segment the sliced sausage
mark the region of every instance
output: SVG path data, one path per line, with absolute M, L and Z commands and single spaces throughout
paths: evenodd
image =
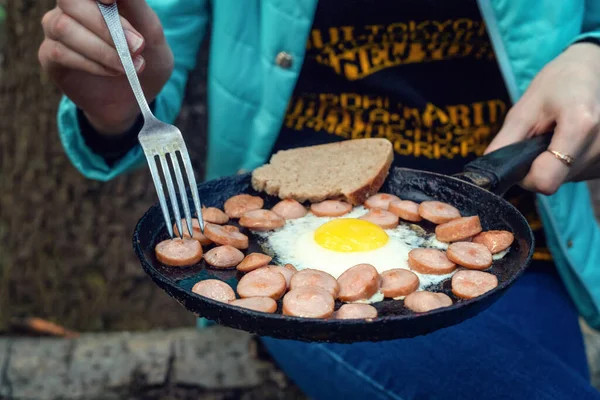
M 394 195 L 383 193 L 379 193 L 370 197 L 365 201 L 364 206 L 369 209 L 375 209 L 388 210 L 390 202 L 395 201 L 400 201 L 401 199 Z
M 214 243 L 204 235 L 201 230 L 199 223 L 197 219 L 192 219 L 192 230 L 193 228 L 192 238 L 200 242 L 201 245 L 206 246 Z M 182 219 L 182 224 L 184 233 L 184 237 L 188 238 L 190 237 L 188 228 L 187 227 L 187 223 L 185 219 Z M 178 228 L 176 224 L 174 224 L 173 229 L 175 236 L 180 236 Z
M 285 225 L 285 219 L 272 211 L 268 210 L 260 209 L 246 212 L 240 217 L 239 222 L 240 225 L 254 231 L 269 231 L 281 228 Z
M 457 218 L 461 217 L 459 210 L 449 204 L 437 201 L 423 201 L 419 206 L 419 213 L 421 217 L 427 220 L 436 224 L 440 224 L 445 223 Z
M 492 255 L 488 248 L 482 244 L 470 242 L 457 242 L 451 244 L 448 248 L 446 254 L 449 260 L 464 267 L 479 270 L 484 270 L 488 268 L 492 265 Z
M 498 286 L 498 280 L 495 275 L 486 272 L 473 270 L 460 270 L 452 278 L 452 293 L 458 297 L 465 299 L 471 299 L 482 295 Z
M 249 253 L 237 266 L 237 270 L 244 272 L 249 272 L 265 266 L 269 264 L 272 259 L 273 258 L 269 256 L 261 253 Z
M 335 303 L 333 296 L 327 291 L 317 286 L 302 286 L 291 290 L 284 296 L 282 311 L 284 315 L 307 318 L 327 318 L 333 315 Z
M 478 216 L 471 216 L 469 217 L 462 217 L 436 226 L 435 233 L 437 240 L 448 243 L 460 241 L 476 235 L 482 231 L 480 220 Z
M 394 214 L 388 211 L 380 209 L 373 209 L 358 219 L 369 221 L 379 226 L 384 229 L 392 229 L 397 227 L 399 222 L 398 217 Z
M 288 269 L 294 272 L 297 272 L 298 271 L 295 267 L 294 265 L 287 263 L 289 264 L 285 264 L 284 268 Z
M 425 291 L 421 291 L 417 292 L 414 292 L 408 295 L 404 300 L 404 306 L 409 309 L 415 312 L 427 312 L 436 309 L 451 306 L 452 302 L 451 298 L 445 294 Z
M 222 228 L 225 231 L 229 233 L 238 232 L 240 232 L 240 230 L 237 226 L 231 225 L 223 225 Z
M 221 210 L 217 208 L 213 207 L 209 207 L 207 208 L 203 208 L 202 211 L 203 220 L 206 222 L 221 225 L 225 224 L 229 221 L 229 217 Z
M 230 302 L 229 304 L 239 307 L 261 312 L 268 313 L 273 313 L 277 310 L 277 305 L 276 301 L 269 297 L 249 297 L 247 298 L 237 299 Z
M 382 282 L 380 290 L 386 298 L 394 298 L 404 296 L 416 291 L 419 287 L 420 281 L 417 275 L 413 272 L 406 269 L 391 269 L 380 274 Z
M 197 282 L 192 288 L 192 292 L 211 299 L 218 301 L 226 303 L 236 299 L 234 290 L 226 283 L 222 281 L 214 279 L 208 279 L 201 281 Z
M 340 307 L 334 314 L 336 319 L 372 319 L 376 318 L 378 314 L 376 308 L 371 305 L 365 304 L 361 304 L 358 303 L 354 304 L 345 304 Z
M 222 245 L 214 248 L 208 251 L 204 256 L 206 263 L 216 268 L 231 268 L 236 266 L 244 260 L 244 255 L 241 251 L 234 247 L 229 245 Z
M 315 215 L 319 217 L 338 217 L 344 215 L 348 213 L 352 210 L 352 205 L 348 203 L 343 201 L 331 200 L 326 200 L 319 203 L 313 203 L 310 207 L 311 212 Z
M 492 254 L 495 254 L 503 251 L 510 247 L 514 241 L 514 235 L 510 232 L 502 230 L 492 230 L 490 231 L 482 232 L 474 237 L 471 242 L 483 244 L 489 249 Z
M 239 249 L 248 249 L 248 237 L 236 229 L 232 229 L 227 226 L 223 226 L 207 223 L 204 232 L 205 236 L 216 244 L 232 246 Z
M 155 253 L 159 262 L 169 266 L 188 266 L 196 264 L 202 259 L 203 252 L 201 244 L 196 240 L 188 238 L 180 239 L 177 238 L 165 240 L 157 244 L 155 248 Z
M 338 281 L 340 289 L 338 296 L 340 300 L 349 302 L 353 301 L 369 299 L 379 290 L 381 279 L 377 270 L 371 264 L 358 264 L 347 270 L 338 277 Z
M 453 272 L 456 268 L 456 264 L 448 259 L 445 253 L 437 249 L 425 248 L 417 248 L 410 251 L 408 255 L 408 264 L 412 270 L 424 274 L 444 275 Z
M 284 277 L 281 273 L 263 267 L 248 273 L 241 278 L 238 283 L 237 288 L 238 295 L 242 298 L 255 297 L 269 297 L 275 300 L 279 300 L 285 292 L 287 287 L 286 281 Z
M 290 283 L 292 278 L 296 272 L 281 266 L 271 265 L 267 267 L 273 271 L 277 272 L 283 275 L 286 281 L 286 288 L 290 288 Z
M 295 200 L 291 199 L 285 199 L 276 204 L 271 210 L 280 216 L 287 220 L 297 219 L 305 216 L 309 212 L 302 204 Z
M 407 200 L 399 200 L 397 201 L 393 201 L 389 203 L 388 211 L 399 217 L 401 219 L 407 221 L 414 222 L 418 222 L 423 219 L 419 213 L 419 206 L 417 203 Z
M 261 197 L 245 194 L 241 194 L 232 197 L 227 200 L 224 205 L 224 211 L 229 218 L 239 218 L 245 213 L 249 211 L 254 210 L 261 209 L 264 205 L 264 201 Z
M 340 288 L 338 282 L 334 277 L 327 273 L 319 270 L 311 269 L 305 269 L 294 274 L 290 282 L 290 286 L 291 290 L 305 286 L 316 286 L 325 290 L 335 298 L 337 298 Z

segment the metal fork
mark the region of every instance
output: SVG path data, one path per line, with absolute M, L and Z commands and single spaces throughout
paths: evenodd
M 180 237 L 183 237 L 183 232 L 179 206 L 170 168 L 168 167 L 167 155 L 171 161 L 184 210 L 185 218 L 190 235 L 193 233 L 192 219 L 184 182 L 177 155 L 179 153 L 189 182 L 196 213 L 201 230 L 204 232 L 204 222 L 202 216 L 202 210 L 197 186 L 188 152 L 182 135 L 177 127 L 162 122 L 154 116 L 143 93 L 125 37 L 118 10 L 117 4 L 107 5 L 97 2 L 104 19 L 107 25 L 134 94 L 144 119 L 144 125 L 138 136 L 138 138 L 146 157 L 155 186 L 169 235 L 173 238 L 173 230 L 169 211 L 157 165 L 159 162 L 164 176 Z

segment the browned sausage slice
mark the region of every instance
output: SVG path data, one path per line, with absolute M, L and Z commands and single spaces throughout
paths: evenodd
M 285 264 L 285 268 L 290 270 L 294 272 L 297 272 L 298 271 L 295 267 L 294 265 L 287 263 L 289 264 Z
M 264 200 L 258 196 L 254 196 L 246 194 L 241 194 L 232 197 L 227 200 L 224 205 L 224 210 L 229 218 L 239 218 L 245 213 L 249 211 L 254 210 L 261 209 L 264 204 Z
M 498 286 L 498 280 L 496 276 L 487 272 L 472 270 L 460 270 L 452 278 L 452 293 L 458 297 L 465 299 L 471 299 L 482 295 Z
M 447 243 L 460 241 L 476 235 L 481 232 L 482 229 L 479 217 L 477 216 L 472 216 L 468 217 L 463 217 L 438 225 L 435 229 L 436 239 L 442 242 L 447 242 Z
M 395 201 L 400 201 L 400 198 L 394 195 L 383 193 L 379 193 L 370 197 L 365 201 L 364 206 L 369 209 L 375 209 L 388 210 L 390 202 Z
M 369 221 L 379 226 L 384 229 L 392 229 L 397 227 L 399 222 L 397 216 L 388 211 L 380 209 L 373 209 L 358 219 Z
M 305 216 L 309 212 L 302 204 L 295 200 L 291 199 L 285 199 L 276 204 L 271 210 L 280 216 L 287 220 L 297 219 Z
M 205 222 L 221 225 L 226 223 L 229 221 L 229 217 L 224 212 L 217 208 L 214 207 L 202 208 L 202 215 Z
M 495 254 L 503 251 L 510 247 L 514 241 L 514 235 L 510 232 L 502 230 L 493 230 L 489 231 L 483 232 L 474 237 L 472 241 L 475 243 L 479 243 L 485 245 L 489 249 L 492 254 Z
M 239 307 L 261 312 L 268 313 L 272 313 L 276 311 L 277 307 L 276 301 L 269 297 L 251 297 L 247 298 L 244 298 L 231 301 L 229 304 Z
M 380 274 L 382 279 L 381 286 L 381 291 L 386 298 L 394 298 L 408 295 L 418 289 L 420 281 L 417 275 L 413 272 L 406 269 L 391 269 Z
M 319 270 L 311 269 L 305 269 L 294 274 L 290 282 L 290 286 L 291 290 L 305 286 L 316 286 L 325 290 L 335 298 L 337 297 L 340 289 L 338 282 L 334 277 L 327 273 Z
M 157 244 L 155 248 L 155 253 L 159 262 L 169 266 L 188 266 L 196 264 L 202 259 L 203 252 L 201 244 L 197 240 L 186 238 L 182 239 L 171 239 L 165 240 Z
M 448 259 L 448 257 L 441 250 L 426 248 L 417 248 L 410 251 L 408 255 L 408 264 L 412 270 L 424 274 L 444 275 L 453 272 L 456 268 L 456 264 Z
M 197 219 L 192 219 L 192 227 L 193 231 L 192 238 L 200 242 L 201 245 L 206 246 L 212 244 L 212 241 L 205 236 L 201 231 L 199 223 Z M 186 219 L 182 219 L 182 224 L 184 233 L 184 237 L 188 238 L 190 237 L 188 228 L 187 227 Z M 180 236 L 177 226 L 177 224 L 174 224 L 173 229 L 175 236 Z
M 283 275 L 286 281 L 286 288 L 290 287 L 291 280 L 294 275 L 296 272 L 281 266 L 271 265 L 267 267 L 273 271 L 278 272 Z
M 408 295 L 404 300 L 405 307 L 417 313 L 426 312 L 436 309 L 451 306 L 452 302 L 451 298 L 445 294 L 425 291 L 420 291 L 418 292 L 414 292 Z
M 239 221 L 240 225 L 254 231 L 269 231 L 279 229 L 285 225 L 285 219 L 272 211 L 268 210 L 260 209 L 246 212 L 241 217 Z
M 207 279 L 209 280 L 198 281 L 192 288 L 192 292 L 211 299 L 218 301 L 226 303 L 236 299 L 235 294 L 233 289 L 226 283 L 222 281 L 214 279 Z
M 217 244 L 232 246 L 242 250 L 248 248 L 248 237 L 242 233 L 236 228 L 232 229 L 227 226 L 223 226 L 207 223 L 204 232 L 205 236 Z
M 229 233 L 238 232 L 240 232 L 240 230 L 237 226 L 229 225 L 223 225 L 222 228 L 225 231 Z
M 376 308 L 370 305 L 366 304 L 360 304 L 345 304 L 340 307 L 334 314 L 336 319 L 372 319 L 376 318 L 378 314 Z
M 214 248 L 208 251 L 204 256 L 206 263 L 216 268 L 231 268 L 236 266 L 244 259 L 244 255 L 241 251 L 236 248 L 232 246 L 226 245 L 222 245 Z
M 269 256 L 261 253 L 250 253 L 243 259 L 239 265 L 237 265 L 237 270 L 244 272 L 249 272 L 256 269 L 266 266 L 273 258 Z
M 419 213 L 419 206 L 417 203 L 407 200 L 391 201 L 388 208 L 388 212 L 389 211 L 403 220 L 413 222 L 418 222 L 423 219 Z
M 344 215 L 348 213 L 352 210 L 352 205 L 348 203 L 343 201 L 331 200 L 326 200 L 319 203 L 313 203 L 310 208 L 311 212 L 315 215 L 319 217 L 338 217 Z
M 457 242 L 451 244 L 448 248 L 446 254 L 448 259 L 464 267 L 479 270 L 484 270 L 490 267 L 493 263 L 492 255 L 488 248 L 482 244 L 470 242 Z
M 335 304 L 333 296 L 325 290 L 317 286 L 303 286 L 291 290 L 283 297 L 283 306 L 282 311 L 284 315 L 307 318 L 329 318 L 333 313 Z
M 459 210 L 452 206 L 448 204 L 442 202 L 436 201 L 423 201 L 419 206 L 419 213 L 421 217 L 427 220 L 436 224 L 440 224 L 445 223 L 457 218 L 461 217 Z
M 379 290 L 381 279 L 377 270 L 371 264 L 358 264 L 347 270 L 338 277 L 338 281 L 340 289 L 338 296 L 340 300 L 349 302 L 353 301 L 369 299 Z
M 237 288 L 238 295 L 243 298 L 254 297 L 269 297 L 277 301 L 285 292 L 287 287 L 285 279 L 282 274 L 271 270 L 268 268 L 264 267 L 248 273 L 241 278 L 238 283 Z

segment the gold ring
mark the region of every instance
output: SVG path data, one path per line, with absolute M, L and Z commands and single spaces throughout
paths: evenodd
M 569 167 L 574 163 L 574 158 L 568 155 L 561 153 L 560 152 L 548 149 L 547 151 L 554 155 L 554 156 L 564 164 Z

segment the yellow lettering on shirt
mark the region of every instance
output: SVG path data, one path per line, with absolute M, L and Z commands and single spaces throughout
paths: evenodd
M 394 23 L 387 25 L 368 25 L 361 27 L 344 26 L 325 29 L 312 29 L 306 47 L 317 62 L 330 68 L 337 74 L 351 80 L 361 79 L 378 71 L 404 64 L 423 63 L 472 56 L 478 59 L 494 59 L 494 52 L 486 36 L 484 22 L 464 18 L 455 20 L 438 21 L 428 20 L 420 22 Z
M 393 142 L 396 153 L 406 156 L 423 157 L 431 159 L 452 159 L 456 157 L 467 157 L 471 155 L 482 155 L 492 136 L 499 129 L 502 118 L 508 107 L 502 100 L 496 99 L 468 104 L 450 105 L 440 108 L 428 102 L 423 108 L 410 107 L 399 104 L 393 106 L 387 97 L 362 95 L 355 93 L 334 93 L 306 94 L 292 98 L 284 122 L 286 127 L 298 131 L 311 130 L 317 132 L 324 132 L 346 139 L 353 139 L 367 137 L 383 137 Z

